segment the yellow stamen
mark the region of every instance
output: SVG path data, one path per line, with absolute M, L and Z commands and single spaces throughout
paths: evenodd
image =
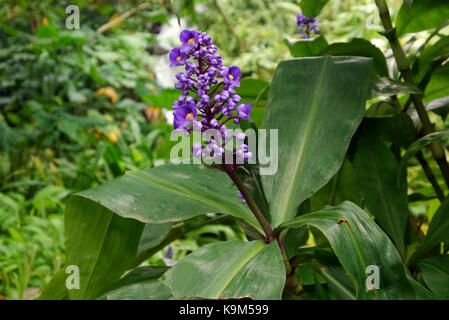
M 179 62 L 181 60 L 181 56 L 179 56 L 175 59 Z
M 188 44 L 193 45 L 195 44 L 195 40 L 196 39 L 192 38 L 188 40 Z
M 189 120 L 193 120 L 194 118 L 194 117 L 193 113 L 190 113 L 186 115 L 186 119 Z
M 230 74 L 229 77 L 232 81 L 234 78 L 234 76 Z

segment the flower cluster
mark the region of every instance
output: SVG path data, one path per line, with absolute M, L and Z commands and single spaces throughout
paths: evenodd
M 242 132 L 230 137 L 226 125 L 229 120 L 238 123 L 242 120 L 248 120 L 252 122 L 250 118 L 251 107 L 249 103 L 241 103 L 241 98 L 233 88 L 240 86 L 241 71 L 237 66 L 225 67 L 222 62 L 222 58 L 217 52 L 217 48 L 213 43 L 210 36 L 205 33 L 191 30 L 183 30 L 180 35 L 181 47 L 172 49 L 169 54 L 170 66 L 184 66 L 186 72 L 180 72 L 175 75 L 177 80 L 175 87 L 183 92 L 173 104 L 174 114 L 174 126 L 175 132 L 183 131 L 187 136 L 193 131 L 201 132 L 206 141 L 205 146 L 201 143 L 194 143 L 192 153 L 194 157 L 200 158 L 208 155 L 215 159 L 224 157 L 225 144 L 234 138 L 241 143 L 246 138 Z M 234 156 L 246 160 L 253 157 L 246 144 L 240 143 L 239 147 L 233 150 Z M 215 129 L 220 133 L 222 140 L 218 142 L 215 137 L 208 137 L 207 129 Z
M 318 27 L 317 26 L 317 18 L 312 18 L 308 17 L 303 14 L 297 14 L 297 24 L 300 28 L 298 29 L 298 33 L 303 35 L 302 38 L 306 39 L 311 38 L 312 34 L 312 30 L 315 34 L 315 35 L 320 33 L 320 31 Z

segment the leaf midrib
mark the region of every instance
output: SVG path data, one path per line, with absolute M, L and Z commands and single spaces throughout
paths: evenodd
M 296 142 L 300 144 L 298 149 L 297 155 L 294 160 L 294 167 L 293 171 L 294 173 L 293 177 L 289 177 L 286 179 L 282 179 L 287 181 L 285 189 L 285 192 L 281 193 L 281 197 L 277 199 L 276 203 L 280 204 L 278 208 L 278 216 L 280 221 L 275 221 L 279 224 L 287 220 L 286 218 L 291 204 L 291 200 L 295 195 L 293 194 L 299 182 L 299 176 L 302 170 L 302 165 L 304 158 L 303 156 L 305 152 L 306 146 L 309 142 L 310 131 L 313 126 L 315 116 L 317 115 L 316 108 L 319 107 L 318 101 L 321 94 L 321 87 L 323 86 L 325 71 L 327 69 L 329 58 L 325 58 L 319 77 L 319 78 L 312 102 L 310 110 L 307 116 L 306 126 L 303 134 Z

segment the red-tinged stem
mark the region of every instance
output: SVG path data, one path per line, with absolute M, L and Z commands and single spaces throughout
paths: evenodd
M 248 206 L 253 213 L 256 218 L 264 231 L 268 242 L 272 242 L 274 240 L 273 233 L 271 226 L 268 222 L 247 190 L 236 173 L 235 168 L 229 167 L 231 166 L 225 164 L 224 167 L 225 171 L 240 191 Z

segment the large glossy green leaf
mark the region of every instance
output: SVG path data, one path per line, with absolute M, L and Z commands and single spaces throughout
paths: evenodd
M 70 299 L 95 299 L 106 289 L 121 276 L 134 260 L 144 224 L 138 221 L 121 217 L 97 203 L 81 197 L 77 196 L 70 198 L 67 204 L 65 215 L 66 247 L 67 253 L 67 264 L 79 267 L 80 283 L 80 288 L 69 290 Z
M 381 50 L 375 46 L 370 42 L 364 39 L 360 38 L 354 38 L 349 42 L 333 43 L 326 48 L 321 52 L 321 55 L 346 56 L 356 56 L 369 57 L 373 58 L 373 66 L 378 75 L 382 77 L 388 77 L 388 70 L 385 57 Z
M 419 261 L 418 265 L 422 273 L 423 279 L 426 284 L 437 298 L 446 300 L 449 299 L 449 258 L 448 254 L 443 256 L 438 256 L 425 259 Z
M 430 223 L 426 236 L 421 244 L 416 251 L 412 260 L 415 260 L 423 255 L 438 244 L 444 242 L 449 243 L 449 197 L 446 197 L 444 201 L 440 206 L 437 211 L 434 215 Z
M 145 223 L 163 223 L 181 221 L 199 215 L 209 213 L 218 213 L 229 214 L 246 222 L 258 230 L 262 230 L 247 205 L 241 203 L 241 199 L 237 195 L 237 189 L 225 174 L 216 170 L 207 169 L 197 165 L 165 165 L 138 172 L 129 172 L 122 177 L 92 189 L 77 194 L 77 198 L 86 198 L 107 208 L 119 216 L 135 219 Z
M 279 162 L 277 172 L 273 175 L 263 175 L 262 180 L 267 198 L 270 203 L 271 221 L 276 226 L 294 217 L 298 206 L 332 178 L 341 165 L 351 138 L 362 119 L 369 85 L 371 59 L 359 57 L 317 57 L 283 61 L 278 65 L 272 81 L 264 122 L 264 129 L 278 129 L 279 145 Z
M 407 271 L 396 249 L 383 231 L 372 221 L 367 213 L 355 205 L 349 202 L 344 202 L 338 206 L 332 207 L 327 207 L 320 211 L 300 216 L 288 222 L 284 223 L 281 227 L 293 228 L 305 225 L 310 225 L 317 228 L 325 235 L 342 265 L 354 283 L 356 290 L 356 298 L 361 299 L 413 299 L 415 295 L 414 290 L 407 278 Z M 367 268 L 370 264 L 379 267 L 380 288 L 375 290 L 375 295 L 370 291 L 366 291 Z
M 396 21 L 397 34 L 400 36 L 408 33 L 417 32 L 434 28 L 439 26 L 449 19 L 449 2 L 446 0 L 414 0 L 410 6 L 403 4 L 399 11 Z
M 408 215 L 408 202 L 406 190 L 400 186 L 398 178 L 399 174 L 399 166 L 394 155 L 385 145 L 380 139 L 366 130 L 364 130 L 357 144 L 353 161 L 355 169 L 356 177 L 360 192 L 365 200 L 366 206 L 370 213 L 374 215 L 376 219 L 395 243 L 402 256 L 405 252 L 404 236 Z
M 280 250 L 276 242 L 266 245 L 262 240 L 248 242 L 236 241 L 219 242 L 202 247 L 179 262 L 162 276 L 162 283 L 167 285 L 175 298 L 191 298 L 196 297 L 217 299 L 222 298 L 238 298 L 249 297 L 253 299 L 280 299 L 283 291 L 285 280 L 285 268 Z

